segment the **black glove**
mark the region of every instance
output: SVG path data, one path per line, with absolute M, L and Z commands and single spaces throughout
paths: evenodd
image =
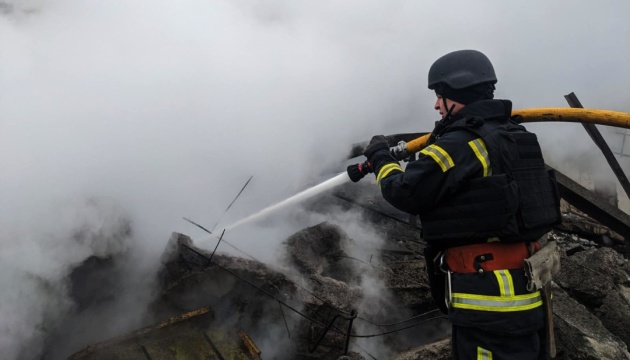
M 397 160 L 393 156 L 390 151 L 388 143 L 383 135 L 375 135 L 372 139 L 368 145 L 365 149 L 363 154 L 367 157 L 370 167 L 373 171 L 375 175 L 377 175 L 381 167 L 388 163 L 397 163 Z
M 374 136 L 373 136 L 370 142 L 366 148 L 364 150 L 363 155 L 370 159 L 373 154 L 379 150 L 380 150 L 384 149 L 389 151 L 389 146 L 386 139 L 383 135 L 376 135 Z

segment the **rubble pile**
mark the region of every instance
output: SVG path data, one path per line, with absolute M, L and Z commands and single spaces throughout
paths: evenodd
M 208 329 L 226 326 L 246 332 L 259 349 L 261 359 L 385 359 L 398 360 L 451 358 L 450 341 L 450 324 L 436 308 L 431 298 L 423 253 L 424 245 L 418 224 L 409 225 L 409 216 L 391 209 L 377 194 L 353 197 L 360 188 L 356 184 L 323 197 L 308 205 L 315 211 L 325 213 L 335 211 L 355 211 L 384 240 L 380 247 L 361 252 L 370 256 L 357 257 L 355 249 L 367 246 L 358 238 L 352 238 L 341 223 L 324 222 L 295 233 L 283 242 L 284 261 L 270 266 L 251 259 L 209 253 L 197 248 L 187 236 L 174 233 L 164 252 L 160 274 L 161 292 L 151 310 L 159 320 L 206 307 L 212 308 L 212 319 L 196 325 Z M 629 359 L 630 332 L 625 325 L 630 323 L 630 268 L 622 237 L 576 210 L 565 204 L 564 221 L 550 233 L 547 241 L 556 241 L 562 252 L 562 269 L 553 281 L 554 314 L 558 359 Z
M 286 240 L 286 268 L 298 270 L 283 275 L 282 268 L 272 269 L 255 261 L 215 255 L 217 263 L 241 274 L 244 278 L 255 279 L 258 284 L 281 300 L 301 307 L 307 317 L 284 313 L 294 327 L 284 335 L 293 339 L 285 344 L 284 350 L 295 352 L 275 358 L 311 359 L 336 359 L 344 356 L 348 320 L 340 319 L 324 333 L 334 315 L 343 314 L 348 317 L 352 310 L 360 309 L 352 327 L 353 336 L 365 331 L 377 333 L 379 326 L 365 326 L 365 319 L 381 324 L 394 321 L 391 316 L 411 318 L 434 309 L 425 272 L 425 260 L 422 254 L 423 242 L 416 236 L 400 236 L 402 231 L 414 233 L 416 229 L 383 215 L 372 216 L 375 226 L 387 241 L 372 264 L 351 257 L 346 250 L 361 243 L 356 239 L 351 239 L 340 226 L 325 222 L 298 232 Z M 562 251 L 562 269 L 553 286 L 558 359 L 630 358 L 627 348 L 630 343 L 629 332 L 624 324 L 630 323 L 630 266 L 627 258 L 614 249 L 624 249 L 616 235 L 581 214 L 570 212 L 564 215 L 566 221 L 549 235 L 549 241 L 557 241 Z M 238 313 L 238 323 L 261 323 L 262 304 L 275 301 L 259 294 L 256 289 L 235 279 L 226 280 L 226 273 L 209 263 L 182 235 L 178 235 L 180 249 L 171 254 L 178 254 L 165 264 L 165 275 L 179 273 L 177 279 L 171 278 L 163 301 L 176 307 L 177 311 L 188 310 L 201 305 L 221 306 L 220 299 L 229 297 L 233 306 L 230 312 Z M 383 335 L 389 348 L 386 352 L 391 359 L 450 358 L 449 328 L 444 319 L 438 319 L 419 324 L 415 327 Z M 376 300 L 360 288 L 367 272 L 383 283 L 382 296 Z M 374 354 L 352 347 L 355 338 L 351 336 L 347 358 L 369 358 Z M 285 327 L 277 308 L 274 314 L 265 320 L 267 326 Z M 202 264 L 197 270 L 190 268 L 191 264 Z M 360 306 L 371 301 L 374 306 Z M 319 345 L 310 353 L 317 340 Z M 394 331 L 404 326 L 388 328 Z

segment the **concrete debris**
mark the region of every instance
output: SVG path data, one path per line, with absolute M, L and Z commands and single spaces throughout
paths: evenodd
M 444 360 L 448 360 L 452 358 L 452 351 L 450 338 L 446 338 L 418 348 L 402 352 L 391 359 L 392 360 L 412 360 L 423 359 Z
M 323 277 L 331 277 L 352 284 L 356 284 L 361 278 L 347 260 L 348 256 L 342 248 L 351 241 L 345 234 L 342 229 L 336 226 L 325 223 L 318 226 L 311 227 L 297 233 L 288 238 L 286 242 L 289 260 L 302 274 L 313 275 L 319 275 Z
M 336 360 L 383 359 L 400 360 L 423 359 L 447 359 L 451 357 L 450 324 L 437 310 L 431 299 L 423 253 L 424 247 L 417 220 L 394 210 L 376 194 L 358 184 L 349 184 L 308 204 L 309 208 L 325 214 L 340 209 L 356 213 L 384 242 L 376 248 L 369 248 L 361 238 L 354 238 L 340 225 L 324 222 L 297 232 L 284 241 L 284 261 L 273 265 L 218 253 L 210 259 L 210 254 L 195 247 L 189 237 L 174 233 L 164 252 L 159 277 L 161 292 L 150 309 L 155 319 L 165 319 L 208 306 L 214 315 L 206 321 L 197 318 L 195 326 L 207 332 L 221 328 L 244 331 L 251 340 L 248 346 L 258 350 L 261 359 L 313 359 Z M 562 266 L 553 283 L 554 310 L 558 359 L 629 359 L 630 331 L 626 325 L 630 323 L 630 269 L 623 237 L 565 203 L 562 223 L 549 234 L 548 241 L 556 241 L 561 250 Z M 357 192 L 367 192 L 367 196 L 358 196 Z
M 556 340 L 558 354 L 556 359 L 630 359 L 630 355 L 627 350 L 627 346 L 617 336 L 613 335 L 589 309 L 571 297 L 560 286 L 553 285 L 554 317 Z

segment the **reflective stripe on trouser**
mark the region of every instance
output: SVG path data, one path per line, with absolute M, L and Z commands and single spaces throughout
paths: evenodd
M 462 327 L 454 325 L 452 330 L 453 352 L 453 360 L 476 360 L 481 359 L 504 360 L 533 360 L 548 359 L 545 355 L 545 343 L 544 338 L 539 337 L 544 334 L 536 332 L 514 336 L 508 336 L 500 334 L 486 332 L 482 329 L 471 327 Z
M 477 349 L 477 360 L 492 360 L 492 352 L 489 351 L 478 346 Z
M 515 294 L 514 289 L 513 281 L 511 275 L 508 270 L 495 270 L 493 272 L 497 279 L 499 286 L 501 296 L 511 296 Z
M 504 312 L 523 311 L 542 306 L 542 297 L 539 291 L 520 295 L 515 295 L 514 282 L 509 270 L 496 270 L 492 272 L 497 280 L 500 296 L 472 294 L 459 292 L 452 294 L 452 306 L 455 308 L 484 311 Z
M 540 292 L 539 291 L 529 294 L 509 296 L 495 296 L 459 293 L 452 293 L 452 304 L 453 308 L 465 309 L 482 311 L 507 312 L 523 311 L 533 309 L 542 306 L 542 298 Z

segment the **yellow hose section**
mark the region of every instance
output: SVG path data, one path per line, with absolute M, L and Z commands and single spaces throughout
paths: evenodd
M 411 154 L 411 153 L 415 153 L 418 152 L 424 148 L 429 138 L 430 134 L 427 134 L 422 136 L 408 142 L 406 146 L 407 146 L 407 152 Z
M 516 110 L 511 114 L 514 116 L 518 115 L 522 116 L 522 122 L 546 122 L 550 121 L 571 122 L 578 122 L 598 124 L 626 128 L 630 128 L 630 114 L 628 113 L 606 110 L 574 108 L 536 108 L 532 109 Z
M 628 113 L 607 110 L 574 108 L 535 108 L 531 109 L 516 110 L 512 112 L 512 116 L 521 116 L 520 122 L 571 122 L 588 123 L 618 127 L 630 129 L 630 114 Z M 428 134 L 407 142 L 407 151 L 410 153 L 415 153 L 421 150 L 426 144 L 430 135 Z

